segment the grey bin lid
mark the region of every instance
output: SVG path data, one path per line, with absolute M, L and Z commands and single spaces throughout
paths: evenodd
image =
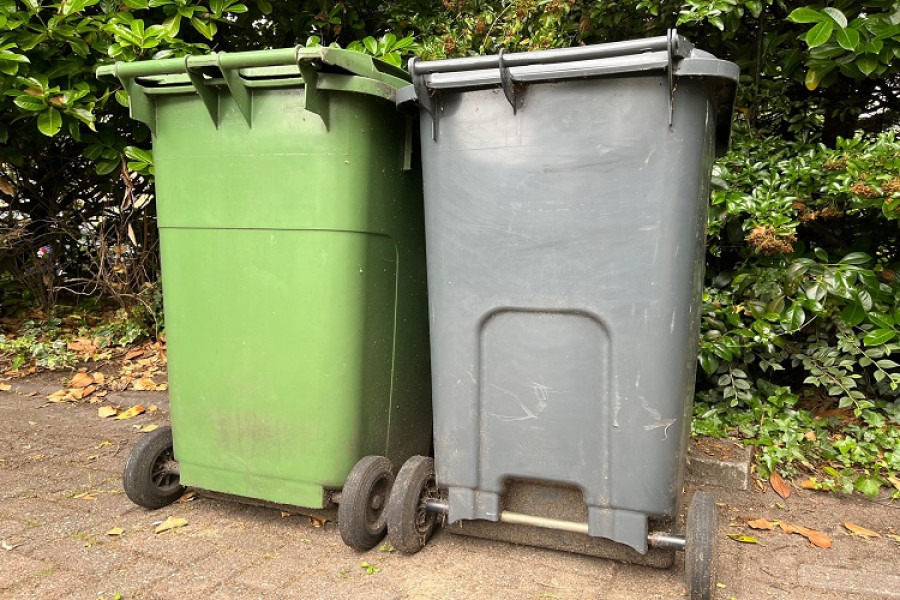
M 397 91 L 397 105 L 415 102 L 431 113 L 432 97 L 442 91 L 460 91 L 499 86 L 511 97 L 513 87 L 531 83 L 659 73 L 670 75 L 670 85 L 675 86 L 679 77 L 705 78 L 716 116 L 716 154 L 726 153 L 730 142 L 731 120 L 740 68 L 734 63 L 719 59 L 709 53 L 696 49 L 690 41 L 672 30 L 666 36 L 570 48 L 475 57 L 422 62 L 412 59 L 408 67 L 414 84 Z

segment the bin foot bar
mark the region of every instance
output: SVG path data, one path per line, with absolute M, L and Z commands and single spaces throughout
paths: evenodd
M 502 511 L 498 521 L 502 522 L 577 533 L 589 534 L 589 524 L 541 517 L 508 511 Z M 653 547 L 662 549 L 684 551 L 686 543 L 685 537 L 661 532 L 649 532 L 648 537 L 648 544 Z M 427 511 L 445 515 L 449 514 L 449 505 L 444 502 L 430 499 L 425 501 L 425 507 Z
M 650 532 L 648 535 L 648 543 L 651 547 L 670 550 L 684 551 L 686 546 L 686 538 L 683 536 L 676 535 L 663 532 Z

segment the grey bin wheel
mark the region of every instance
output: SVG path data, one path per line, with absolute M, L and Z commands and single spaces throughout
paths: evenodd
M 437 524 L 437 515 L 425 509 L 425 500 L 438 498 L 438 490 L 435 479 L 433 459 L 421 456 L 414 456 L 407 460 L 399 472 L 388 504 L 386 518 L 388 529 L 388 541 L 395 549 L 407 554 L 414 554 L 423 548 L 432 534 Z
M 180 483 L 180 475 L 174 453 L 171 427 L 162 427 L 144 435 L 134 446 L 127 459 L 123 474 L 123 487 L 128 498 L 137 505 L 150 509 L 158 509 L 172 503 L 183 494 L 184 488 Z
M 717 522 L 718 522 L 714 497 L 711 493 L 701 491 L 695 493 L 688 510 L 686 526 L 685 571 L 686 582 L 691 600 L 710 600 L 714 597 L 716 584 Z
M 386 529 L 384 514 L 394 481 L 393 470 L 390 460 L 381 456 L 367 456 L 358 461 L 350 473 L 342 490 L 338 511 L 338 522 L 340 534 L 345 544 L 358 551 L 366 551 L 372 548 L 385 537 Z

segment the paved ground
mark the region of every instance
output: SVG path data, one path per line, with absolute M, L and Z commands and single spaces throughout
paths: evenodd
M 361 555 L 344 546 L 333 523 L 317 528 L 306 516 L 282 516 L 281 511 L 204 498 L 150 512 L 132 505 L 121 490 L 120 473 L 131 445 L 142 435 L 135 427 L 167 422 L 165 393 L 137 392 L 141 405 L 159 404 L 161 411 L 117 422 L 98 418 L 98 404 L 48 404 L 43 396 L 61 388 L 62 375 L 46 375 L 12 383 L 14 388 L 0 396 L 0 598 L 80 599 L 283 598 L 557 599 L 606 598 L 617 599 L 684 598 L 680 559 L 673 570 L 661 571 L 550 551 L 438 534 L 422 553 L 407 557 L 377 549 Z M 899 503 L 833 497 L 798 489 L 785 501 L 752 485 L 749 492 L 736 492 L 713 488 L 720 503 L 719 599 L 751 599 L 900 598 L 900 544 L 886 537 L 870 540 L 845 534 L 841 521 L 851 521 L 887 535 L 900 533 Z M 811 548 L 803 537 L 775 532 L 752 532 L 743 525 L 747 519 L 762 517 L 790 521 L 826 532 L 835 540 L 832 549 Z M 171 533 L 153 534 L 154 524 L 170 516 L 183 517 L 189 525 Z M 740 544 L 725 537 L 729 531 L 754 535 L 765 545 Z M 106 403 L 130 406 L 136 397 L 111 392 Z M 125 533 L 113 537 L 106 533 L 117 526 Z M 368 574 L 362 563 L 374 565 L 378 570 Z

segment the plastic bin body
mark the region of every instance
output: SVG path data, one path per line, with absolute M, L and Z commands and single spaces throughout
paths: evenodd
M 410 157 L 411 125 L 393 104 L 393 88 L 332 65 L 318 76 L 317 113 L 308 109 L 312 101 L 295 62 L 293 68 L 234 69 L 251 97 L 249 118 L 237 105 L 233 92 L 214 75 L 202 84 L 212 91 L 218 122 L 185 75 L 133 80 L 144 95 L 131 110 L 147 117 L 154 130 L 153 142 L 167 335 L 173 439 L 183 484 L 223 493 L 312 508 L 326 506 L 328 490 L 341 488 L 350 470 L 363 455 L 384 455 L 398 465 L 409 456 L 429 452 L 431 436 L 427 307 L 420 176 L 403 165 Z M 353 53 L 322 49 L 326 66 Z M 140 73 L 141 63 L 127 66 Z M 239 63 L 242 54 L 228 56 Z
M 637 66 L 609 74 L 600 60 L 597 76 L 576 79 L 564 73 L 579 72 L 579 62 L 519 68 L 523 80 L 530 72 L 533 80 L 515 83 L 515 112 L 500 86 L 496 69 L 455 69 L 439 62 L 416 64 L 412 69 L 421 104 L 424 90 L 429 96 L 421 113 L 432 354 L 437 484 L 449 489 L 449 522 L 472 519 L 498 520 L 505 488 L 512 480 L 551 482 L 577 487 L 583 493 L 590 533 L 647 552 L 648 519 L 666 522 L 677 516 L 694 386 L 710 171 L 716 148 L 727 146 L 728 130 L 716 132 L 716 122 L 730 118 L 737 69 L 703 54 L 716 76 L 677 76 L 671 106 L 665 61 L 650 53 L 632 58 Z M 689 72 L 691 57 L 684 57 L 680 65 Z M 542 82 L 540 68 L 552 75 Z

